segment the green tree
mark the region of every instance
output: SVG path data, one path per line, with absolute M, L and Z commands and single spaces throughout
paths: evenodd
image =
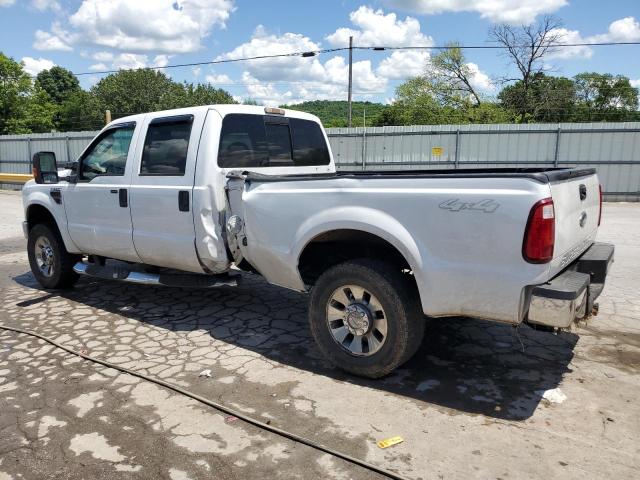
M 446 123 L 443 118 L 452 112 L 444 108 L 436 100 L 433 95 L 432 84 L 425 77 L 413 77 L 396 88 L 396 101 L 386 109 L 378 118 L 376 122 L 379 126 L 392 125 L 417 125 Z
M 73 131 L 96 130 L 104 127 L 104 112 L 100 103 L 96 97 L 88 91 L 80 90 L 69 95 L 65 101 L 59 106 L 57 115 L 58 127 L 59 131 Z
M 621 75 L 603 74 L 591 72 L 586 72 L 574 76 L 577 101 L 575 116 L 577 121 L 630 121 L 638 118 L 638 109 L 639 105 L 638 90 L 631 85 L 629 78 Z
M 498 94 L 498 98 L 504 108 L 513 112 L 513 119 L 518 123 L 544 122 L 544 123 L 570 121 L 573 115 L 576 102 L 576 89 L 573 81 L 564 77 L 549 76 L 542 73 L 537 73 L 529 81 L 527 86 L 524 81 L 519 81 L 506 87 Z
M 283 105 L 282 108 L 303 111 L 318 116 L 325 127 L 329 128 L 334 127 L 347 127 L 348 101 L 324 100 L 317 100 L 315 101 L 309 101 L 291 105 Z M 374 125 L 376 119 L 387 107 L 383 104 L 366 101 L 354 101 L 352 104 L 352 122 L 354 126 L 362 126 L 366 118 L 366 126 Z
M 544 57 L 556 50 L 555 45 L 562 42 L 564 36 L 561 21 L 553 16 L 546 16 L 534 24 L 517 26 L 509 24 L 494 25 L 489 32 L 489 39 L 503 48 L 502 53 L 515 68 L 517 72 L 517 78 L 503 78 L 503 82 L 515 81 L 519 82 L 518 88 L 525 99 L 530 97 L 529 88 L 535 88 L 535 83 L 545 71 Z M 516 112 L 521 118 L 525 118 L 531 113 L 527 110 L 519 110 Z M 517 104 L 523 108 L 527 106 L 527 102 L 521 102 Z
M 209 84 L 198 84 L 184 83 L 183 87 L 185 94 L 184 106 L 210 105 L 217 104 L 233 104 L 237 103 L 229 92 L 222 89 L 219 89 Z
M 13 134 L 49 131 L 54 128 L 54 122 L 55 106 L 46 92 L 38 86 L 34 86 L 30 77 L 24 70 L 22 64 L 0 53 L 0 134 Z
M 35 84 L 44 90 L 56 104 L 61 104 L 68 96 L 81 90 L 78 79 L 68 70 L 59 66 L 55 66 L 50 69 L 41 71 L 36 77 Z
M 426 77 L 431 81 L 433 93 L 437 96 L 442 104 L 455 106 L 469 101 L 469 98 L 476 105 L 481 105 L 481 96 L 472 83 L 473 73 L 458 43 L 451 43 L 447 45 L 449 48 L 444 50 L 432 58 L 427 68 Z
M 17 119 L 25 119 L 28 97 L 31 91 L 32 85 L 29 75 L 24 72 L 22 65 L 11 58 L 0 53 L 0 134 L 18 133 L 14 131 Z
M 142 70 L 123 70 L 117 73 L 106 76 L 90 89 L 91 93 L 97 98 L 102 111 L 109 109 L 115 118 L 128 115 L 181 107 L 185 100 L 184 90 L 181 85 L 174 82 L 164 73 L 147 69 Z
M 114 118 L 134 114 L 154 111 L 217 103 L 235 103 L 232 96 L 227 92 L 209 85 L 202 85 L 184 84 L 175 82 L 164 73 L 150 69 L 125 70 L 109 75 L 96 84 L 91 90 L 98 102 L 102 111 L 110 109 Z

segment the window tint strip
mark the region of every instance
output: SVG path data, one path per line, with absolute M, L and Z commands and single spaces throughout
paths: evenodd
M 169 124 L 174 123 L 193 123 L 194 116 L 190 114 L 182 115 L 166 117 L 156 118 L 152 119 L 149 125 Z

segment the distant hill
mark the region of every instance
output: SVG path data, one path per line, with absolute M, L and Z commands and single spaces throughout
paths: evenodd
M 283 108 L 292 109 L 306 112 L 318 116 L 325 127 L 347 127 L 348 101 L 310 101 L 292 105 L 284 105 Z M 378 117 L 388 106 L 379 103 L 365 102 L 352 102 L 352 125 L 355 127 L 363 125 L 363 114 L 366 109 L 366 122 L 367 126 L 372 126 L 376 117 Z

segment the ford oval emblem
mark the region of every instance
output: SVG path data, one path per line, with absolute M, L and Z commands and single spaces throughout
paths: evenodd
M 587 218 L 587 214 L 584 210 L 580 215 L 579 220 L 580 227 L 584 227 L 586 223 Z

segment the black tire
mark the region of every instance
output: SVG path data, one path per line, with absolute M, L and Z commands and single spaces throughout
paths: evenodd
M 405 362 L 418 350 L 424 336 L 425 320 L 420 305 L 418 292 L 413 279 L 392 265 L 384 262 L 368 259 L 359 259 L 342 263 L 330 268 L 319 277 L 311 292 L 309 307 L 309 319 L 312 335 L 325 357 L 336 367 L 356 375 L 371 378 L 378 378 L 386 375 Z M 362 287 L 375 297 L 384 310 L 387 326 L 386 336 L 379 350 L 365 356 L 354 354 L 339 344 L 331 332 L 328 319 L 327 305 L 334 293 L 343 286 L 351 284 Z
M 81 257 L 77 255 L 67 252 L 63 242 L 57 230 L 46 224 L 37 224 L 29 230 L 27 249 L 28 249 L 28 257 L 31 270 L 36 279 L 44 288 L 51 289 L 62 289 L 72 287 L 78 279 L 79 275 L 73 271 L 73 266 Z M 52 252 L 51 271 L 49 275 L 45 274 L 38 264 L 38 259 L 36 253 L 36 242 L 42 238 L 46 239 Z

